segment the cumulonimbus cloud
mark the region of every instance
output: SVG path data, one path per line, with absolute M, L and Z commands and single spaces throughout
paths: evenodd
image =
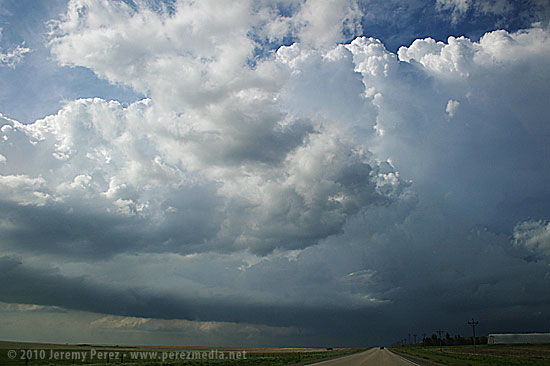
M 51 23 L 50 48 L 61 65 L 91 68 L 100 78 L 129 86 L 147 97 L 127 105 L 98 98 L 69 101 L 59 112 L 27 125 L 1 116 L 0 153 L 0 205 L 1 245 L 11 255 L 1 262 L 16 282 L 42 275 L 50 281 L 104 296 L 120 292 L 121 308 L 92 307 L 64 296 L 53 300 L 41 291 L 31 299 L 16 291 L 1 300 L 40 303 L 122 315 L 265 323 L 286 326 L 312 309 L 316 315 L 353 310 L 355 314 L 403 310 L 405 301 L 420 309 L 436 307 L 441 320 L 443 307 L 476 311 L 484 306 L 494 310 L 516 304 L 506 297 L 506 285 L 519 292 L 522 278 L 529 278 L 533 290 L 515 305 L 536 306 L 545 264 L 526 261 L 515 249 L 544 250 L 544 227 L 517 223 L 548 219 L 549 167 L 547 104 L 549 97 L 550 33 L 540 25 L 513 33 L 502 30 L 487 33 L 477 41 L 464 37 L 449 37 L 445 42 L 420 38 L 392 53 L 375 37 L 357 37 L 342 43 L 362 14 L 351 1 L 341 8 L 335 1 L 319 11 L 292 1 L 284 11 L 272 4 L 189 2 L 153 9 L 141 3 L 73 0 L 64 16 Z M 47 258 L 61 273 L 34 269 L 37 258 Z M 472 286 L 476 286 L 480 300 L 458 304 Z M 332 31 L 317 42 L 313 33 L 330 22 Z M 130 278 L 144 283 L 136 302 Z M 273 42 L 293 38 L 292 45 L 273 47 Z M 299 324 L 318 326 L 311 315 Z M 101 291 L 101 284 L 111 280 L 114 288 Z M 281 313 L 274 319 L 269 303 Z M 468 266 L 465 262 L 471 257 L 479 258 Z M 157 308 L 162 301 L 174 305 Z M 23 264 L 14 260 L 24 254 Z

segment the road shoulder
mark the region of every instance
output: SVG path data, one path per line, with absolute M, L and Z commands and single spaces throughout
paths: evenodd
M 389 351 L 398 356 L 414 364 L 421 366 L 441 366 L 441 364 L 431 361 L 414 356 L 413 356 L 396 351 L 392 349 L 388 349 Z

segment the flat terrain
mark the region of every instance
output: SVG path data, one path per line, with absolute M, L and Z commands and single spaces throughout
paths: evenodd
M 0 365 L 35 365 L 39 366 L 54 365 L 137 365 L 141 366 L 154 365 L 277 365 L 303 365 L 326 359 L 348 355 L 363 351 L 366 349 L 337 348 L 328 350 L 316 348 L 242 348 L 220 347 L 178 346 L 138 346 L 116 345 L 95 345 L 83 344 L 79 345 L 13 342 L 0 341 Z
M 440 351 L 439 347 L 396 347 L 391 349 L 404 354 L 414 356 L 413 360 L 434 362 L 441 365 L 460 366 L 487 366 L 491 365 L 508 366 L 524 365 L 529 366 L 546 366 L 550 365 L 550 345 L 482 345 L 477 347 L 477 353 L 474 354 L 473 346 L 461 346 L 443 347 L 443 352 Z

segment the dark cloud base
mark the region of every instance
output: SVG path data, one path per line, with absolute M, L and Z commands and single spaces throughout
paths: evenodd
M 4 285 L 0 301 L 11 303 L 38 304 L 99 313 L 126 316 L 165 319 L 183 319 L 197 321 L 217 321 L 303 328 L 303 337 L 296 336 L 296 345 L 311 346 L 327 345 L 360 346 L 389 343 L 402 338 L 409 331 L 430 333 L 440 328 L 453 334 L 468 334 L 467 320 L 473 316 L 480 320 L 479 335 L 491 332 L 507 332 L 514 329 L 528 329 L 532 331 L 545 331 L 550 326 L 550 322 L 544 315 L 550 311 L 550 295 L 541 289 L 546 280 L 539 284 L 535 275 L 531 284 L 502 281 L 502 288 L 494 294 L 479 292 L 482 285 L 467 281 L 426 285 L 423 289 L 410 290 L 389 304 L 358 309 L 285 305 L 256 305 L 236 299 L 216 300 L 179 297 L 167 294 L 149 294 L 138 288 L 119 288 L 100 285 L 85 277 L 67 278 L 51 270 L 39 270 L 30 268 L 17 259 L 3 256 L 0 260 L 0 271 Z M 523 286 L 527 297 L 522 301 L 517 301 L 515 285 Z

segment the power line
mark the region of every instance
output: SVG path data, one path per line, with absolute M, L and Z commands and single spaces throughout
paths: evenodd
M 475 328 L 479 323 L 479 322 L 474 320 L 474 318 L 472 318 L 472 320 L 467 322 L 471 327 L 472 325 L 473 333 L 473 339 L 474 349 L 474 353 L 476 353 L 476 343 Z
M 440 350 L 442 353 L 442 336 L 443 330 L 439 329 L 438 328 L 437 332 L 439 335 Z

